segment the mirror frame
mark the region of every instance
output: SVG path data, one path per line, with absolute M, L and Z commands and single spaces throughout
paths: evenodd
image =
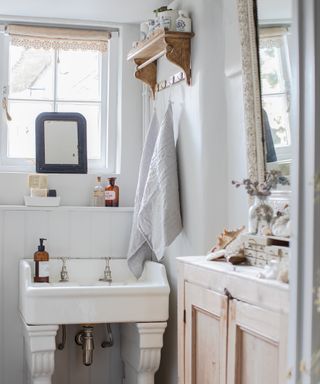
M 261 96 L 260 87 L 260 77 L 258 53 L 257 16 L 257 9 L 256 0 L 237 0 L 239 22 L 242 63 L 243 88 L 244 106 L 244 112 L 247 143 L 247 162 L 248 178 L 261 182 L 265 181 L 265 174 L 266 170 L 264 144 L 264 139 L 262 123 Z
M 80 173 L 84 174 L 87 173 L 87 145 L 86 124 L 86 120 L 82 114 L 70 112 L 43 112 L 37 116 L 36 121 L 36 173 Z M 49 164 L 45 162 L 45 138 L 44 129 L 45 121 L 73 121 L 77 122 L 78 142 L 78 164 Z

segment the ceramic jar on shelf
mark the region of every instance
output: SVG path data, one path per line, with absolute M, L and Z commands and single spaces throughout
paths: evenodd
M 176 21 L 179 15 L 178 10 L 166 10 L 164 11 L 158 12 L 157 16 L 158 22 L 157 24 L 161 27 L 166 28 L 171 31 L 175 31 L 176 29 Z
M 191 19 L 188 15 L 186 11 L 182 10 L 179 10 L 179 16 L 176 20 L 176 31 L 181 32 L 189 32 L 189 34 L 192 30 L 192 23 Z

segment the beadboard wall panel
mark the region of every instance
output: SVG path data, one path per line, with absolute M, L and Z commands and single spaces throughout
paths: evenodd
M 19 262 L 21 258 L 32 258 L 41 237 L 47 238 L 47 247 L 50 257 L 91 258 L 104 257 L 125 258 L 129 240 L 132 218 L 132 209 L 107 210 L 99 209 L 77 209 L 73 207 L 61 209 L 24 209 L 20 207 L 0 207 L 0 281 L 0 384 L 29 384 L 24 359 L 22 328 L 18 310 Z M 77 325 L 67 326 L 67 345 L 63 351 L 56 351 L 56 367 L 52 384 L 120 384 L 122 380 L 122 366 L 120 354 L 119 328 L 117 324 L 113 324 L 114 347 L 102 349 L 101 344 L 105 337 L 105 329 L 103 325 L 96 325 L 95 330 L 95 339 L 94 362 L 90 368 L 82 365 L 82 349 L 74 343 L 74 336 L 81 327 Z

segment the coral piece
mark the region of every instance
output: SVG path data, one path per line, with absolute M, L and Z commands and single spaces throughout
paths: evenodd
M 216 245 L 209 251 L 212 253 L 213 253 L 219 250 L 224 249 L 239 236 L 239 235 L 245 228 L 245 226 L 243 226 L 238 229 L 234 231 L 229 231 L 226 229 L 219 235 Z
M 290 208 L 287 204 L 282 211 L 277 211 L 277 216 L 273 219 L 272 226 L 272 232 L 274 236 L 286 237 L 290 237 L 291 233 L 291 227 L 290 212 Z

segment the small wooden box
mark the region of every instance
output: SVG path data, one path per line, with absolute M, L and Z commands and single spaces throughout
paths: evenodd
M 282 238 L 271 236 L 262 236 L 247 234 L 243 234 L 242 238 L 244 245 L 244 253 L 247 259 L 249 265 L 251 265 L 263 268 L 265 265 L 269 264 L 270 260 L 278 258 L 281 260 L 287 260 L 289 257 L 289 238 Z

